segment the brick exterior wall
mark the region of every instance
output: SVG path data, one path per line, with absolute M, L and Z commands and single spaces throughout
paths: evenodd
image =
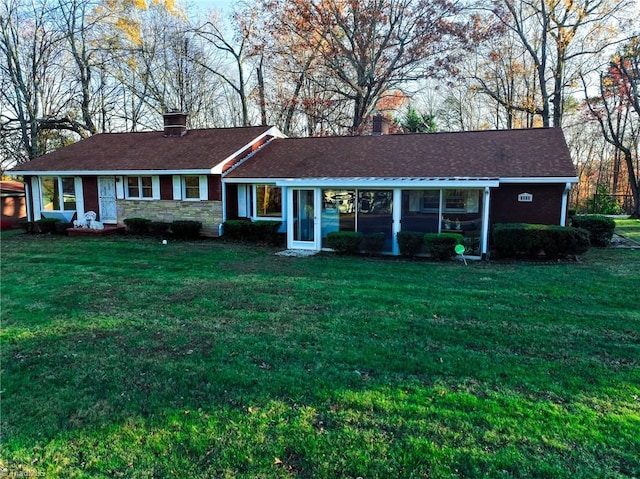
M 218 236 L 219 226 L 222 221 L 222 201 L 184 201 L 162 200 L 151 201 L 147 200 L 117 200 L 117 207 L 118 223 L 123 225 L 123 219 L 135 217 L 144 218 L 154 221 L 160 221 L 171 222 L 181 220 L 193 220 L 202 222 L 203 226 L 201 234 L 205 236 Z
M 491 197 L 490 220 L 492 225 L 498 223 L 522 223 L 560 225 L 562 198 L 565 186 L 564 184 L 501 184 L 499 188 L 491 189 Z M 533 195 L 533 202 L 518 202 L 518 195 L 525 192 Z

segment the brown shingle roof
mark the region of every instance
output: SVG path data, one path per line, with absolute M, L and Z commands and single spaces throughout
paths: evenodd
M 184 137 L 164 137 L 163 132 L 113 133 L 96 135 L 51 153 L 36 158 L 13 169 L 12 172 L 35 171 L 116 171 L 139 170 L 199 170 L 210 169 L 268 130 L 268 126 L 255 127 L 190 130 Z
M 254 157 L 229 172 L 228 178 L 348 178 L 361 177 L 400 178 L 507 178 L 530 177 L 575 177 L 576 173 L 562 131 L 558 129 L 496 130 L 469 132 L 349 137 L 295 138 L 277 139 L 258 152 Z

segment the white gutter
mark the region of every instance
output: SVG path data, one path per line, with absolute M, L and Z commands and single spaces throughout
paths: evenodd
M 211 169 L 188 169 L 183 170 L 41 170 L 25 171 L 7 172 L 7 174 L 13 177 L 20 176 L 140 176 L 173 175 L 209 175 L 213 173 Z
M 361 187 L 373 187 L 380 188 L 384 187 L 413 188 L 445 188 L 449 187 L 466 188 L 499 187 L 499 179 L 480 178 L 478 179 L 468 178 L 394 178 L 349 177 L 351 178 L 294 178 L 290 179 L 276 178 L 223 178 L 223 182 L 242 184 L 253 183 L 251 184 L 261 183 L 274 184 L 280 187 Z
M 577 177 L 518 177 L 516 178 L 500 178 L 500 183 L 506 183 L 515 184 L 519 183 L 538 184 L 566 183 L 576 183 L 579 181 Z

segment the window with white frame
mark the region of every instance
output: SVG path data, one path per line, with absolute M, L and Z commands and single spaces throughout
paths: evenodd
M 255 215 L 258 217 L 282 217 L 282 189 L 274 185 L 266 184 L 257 184 L 255 187 Z
M 126 183 L 126 194 L 128 199 L 153 199 L 153 178 L 150 176 L 132 176 L 127 178 Z
M 43 177 L 41 183 L 42 209 L 45 211 L 71 211 L 76 210 L 76 204 L 75 181 L 73 177 Z
M 201 197 L 200 185 L 200 181 L 201 181 L 199 176 L 184 176 L 183 180 L 184 198 L 188 200 L 199 200 Z

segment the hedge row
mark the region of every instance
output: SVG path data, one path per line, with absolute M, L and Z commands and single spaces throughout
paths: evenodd
M 600 215 L 576 215 L 571 218 L 571 223 L 573 227 L 586 229 L 590 235 L 590 241 L 592 246 L 606 247 L 611 241 L 615 228 L 615 222 L 612 218 Z
M 148 219 L 135 217 L 124 219 L 128 234 L 143 235 L 163 236 L 170 233 L 175 237 L 181 239 L 196 239 L 200 236 L 200 232 L 202 228 L 202 223 L 198 221 L 186 220 L 179 220 L 171 222 L 153 221 Z
M 589 233 L 586 229 L 553 225 L 546 225 L 513 223 L 511 224 L 495 224 L 493 231 L 493 243 L 498 257 L 511 258 L 521 256 L 535 258 L 542 254 L 551 259 L 562 258 L 569 256 L 581 255 L 587 251 L 590 245 Z
M 280 245 L 283 241 L 283 236 L 278 232 L 283 222 L 265 220 L 253 221 L 246 219 L 237 219 L 235 220 L 227 220 L 223 225 L 223 238 L 233 241 L 245 241 L 255 243 L 262 243 L 272 245 Z
M 407 257 L 414 257 L 423 251 L 423 247 L 434 258 L 443 260 L 448 259 L 455 255 L 455 245 L 462 243 L 462 235 L 449 233 L 435 234 L 426 234 L 418 232 L 402 231 L 397 234 L 400 254 Z M 383 250 L 385 242 L 385 233 L 377 233 L 363 234 L 359 232 L 343 231 L 327 233 L 327 246 L 340 254 L 356 254 L 362 251 L 368 254 L 379 254 Z
M 400 231 L 397 235 L 399 250 L 401 256 L 410 257 L 414 257 L 423 252 L 430 254 L 434 259 L 445 260 L 455 256 L 455 246 L 462 243 L 463 237 L 461 234 L 451 233 L 427 233 L 407 231 Z

